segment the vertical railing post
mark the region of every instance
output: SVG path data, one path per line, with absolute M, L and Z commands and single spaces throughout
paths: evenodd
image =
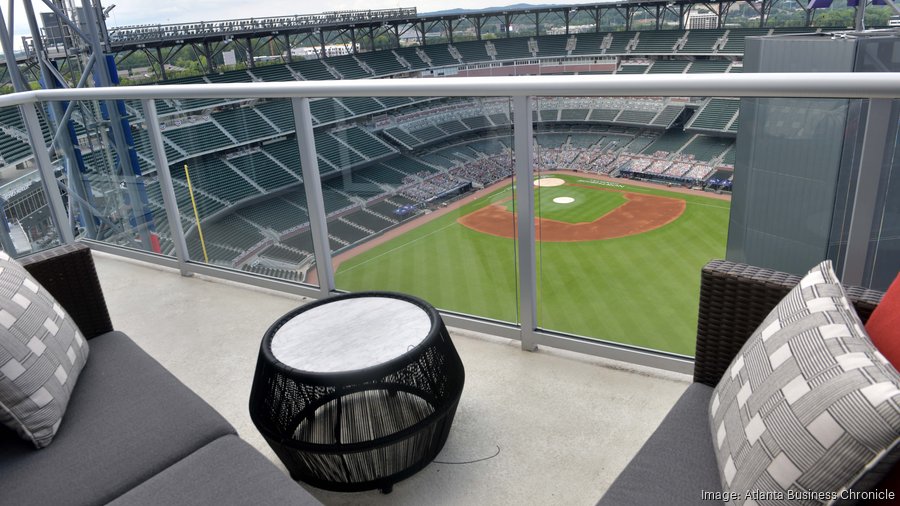
M 533 351 L 537 348 L 534 334 L 537 328 L 537 309 L 535 235 L 535 211 L 533 183 L 533 146 L 532 97 L 513 97 L 514 121 L 514 140 L 517 229 L 518 237 L 517 243 L 519 278 L 519 307 L 521 331 L 521 345 L 523 350 Z
M 29 103 L 20 106 L 28 135 L 31 141 L 37 167 L 41 177 L 44 190 L 47 198 L 51 219 L 58 231 L 60 243 L 67 244 L 74 242 L 74 236 L 66 209 L 61 196 L 48 150 L 45 144 L 43 135 L 35 104 Z
M 892 109 L 892 99 L 870 99 L 866 116 L 855 193 L 852 203 L 851 217 L 841 279 L 842 283 L 865 286 L 864 276 L 869 250 L 869 243 L 876 212 L 877 197 L 879 189 Z
M 308 98 L 291 98 L 297 139 L 301 159 L 303 180 L 315 256 L 317 277 L 322 298 L 329 297 L 335 288 L 333 267 L 327 231 L 326 214 L 321 186 L 321 182 L 317 158 L 311 112 Z
M 162 136 L 154 99 L 141 99 L 145 122 L 157 172 L 161 192 L 168 222 L 169 228 L 180 270 L 182 276 L 191 276 L 187 263 L 190 258 L 177 204 L 177 200 L 170 171 Z

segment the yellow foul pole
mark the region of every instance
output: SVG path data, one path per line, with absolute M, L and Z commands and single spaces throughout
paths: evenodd
M 204 262 L 209 263 L 207 252 L 203 235 L 199 216 L 191 181 L 187 164 L 185 164 L 184 169 L 190 197 L 195 218 L 199 237 L 204 258 Z

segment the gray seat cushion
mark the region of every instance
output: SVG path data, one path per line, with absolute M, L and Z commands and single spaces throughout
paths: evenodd
M 322 504 L 277 468 L 260 453 L 236 436 L 224 436 L 204 447 L 112 502 L 110 506 L 136 506 L 170 504 L 177 504 L 181 506 L 239 506 L 256 504 L 279 505 L 317 505 Z
M 7 429 L 0 427 L 0 490 L 4 504 L 59 504 L 76 505 L 105 503 L 121 495 L 212 441 L 235 431 L 221 416 L 122 333 L 110 332 L 90 340 L 91 355 L 72 394 L 65 417 L 52 444 L 39 451 Z
M 717 503 L 702 499 L 701 491 L 720 493 L 722 489 L 709 424 L 709 405 L 713 388 L 699 383 L 692 383 L 641 449 L 609 488 L 598 504 L 616 506 L 663 504 L 670 506 L 700 505 L 709 506 Z

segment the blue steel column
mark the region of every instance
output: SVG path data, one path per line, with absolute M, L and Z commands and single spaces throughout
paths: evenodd
M 291 98 L 297 138 L 301 159 L 303 181 L 314 248 L 315 260 L 320 293 L 322 298 L 330 297 L 335 288 L 334 273 L 327 231 L 326 214 L 317 159 L 309 98 Z
M 535 213 L 533 181 L 533 146 L 532 97 L 513 97 L 514 115 L 515 180 L 516 190 L 517 241 L 519 288 L 519 306 L 521 333 L 521 345 L 523 350 L 534 351 L 537 347 L 534 334 L 537 328 L 535 229 L 534 223 Z
M 141 172 L 124 107 L 124 101 L 120 100 L 101 101 L 101 111 L 104 115 L 104 119 L 109 119 L 116 157 L 126 184 L 126 203 L 131 206 L 129 220 L 139 235 L 144 248 L 149 251 L 152 247 L 150 235 L 154 230 L 152 215 L 149 210 L 149 204 L 141 177 Z M 117 76 L 113 77 L 114 62 L 111 55 L 106 55 L 100 40 L 99 27 L 95 9 L 90 0 L 82 0 L 83 11 L 90 40 L 88 42 L 95 57 L 93 72 L 96 85 L 102 87 L 112 87 L 117 84 Z

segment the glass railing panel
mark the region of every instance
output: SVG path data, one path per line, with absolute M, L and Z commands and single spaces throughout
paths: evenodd
M 295 282 L 314 284 L 315 263 L 304 190 L 298 143 L 294 133 L 290 101 L 278 101 L 227 99 L 157 100 L 162 133 L 190 260 Z M 287 122 L 270 120 L 271 110 L 287 117 Z
M 513 323 L 518 321 L 513 175 L 511 102 L 508 98 L 454 99 L 432 100 L 415 104 L 369 127 L 359 124 L 327 133 L 340 143 L 330 152 L 320 149 L 319 158 L 331 162 L 331 172 L 323 168 L 323 187 L 338 290 L 393 290 L 420 296 L 441 309 Z M 360 159 L 347 152 L 344 145 L 361 155 Z
M 3 207 L 3 222 L 0 226 L 0 247 L 17 257 L 43 250 L 58 245 L 60 241 L 58 228 L 51 216 L 46 189 L 38 171 L 34 148 L 29 138 L 24 118 L 19 107 L 0 107 L 0 197 Z M 52 126 L 49 107 L 40 104 L 35 107 L 42 137 L 35 141 L 44 144 L 39 148 L 49 153 L 50 164 L 57 178 L 53 183 L 59 190 L 65 202 L 70 200 L 66 186 L 65 159 L 59 149 L 47 149 L 52 139 Z M 78 225 L 75 221 L 59 224 L 76 229 Z
M 725 257 L 730 195 L 722 189 L 732 177 L 732 167 L 724 161 L 734 142 L 733 134 L 709 135 L 684 129 L 686 99 L 610 98 L 544 98 L 535 99 L 535 179 L 534 183 L 538 269 L 538 325 L 545 329 L 685 355 L 694 355 L 700 269 L 709 259 Z

